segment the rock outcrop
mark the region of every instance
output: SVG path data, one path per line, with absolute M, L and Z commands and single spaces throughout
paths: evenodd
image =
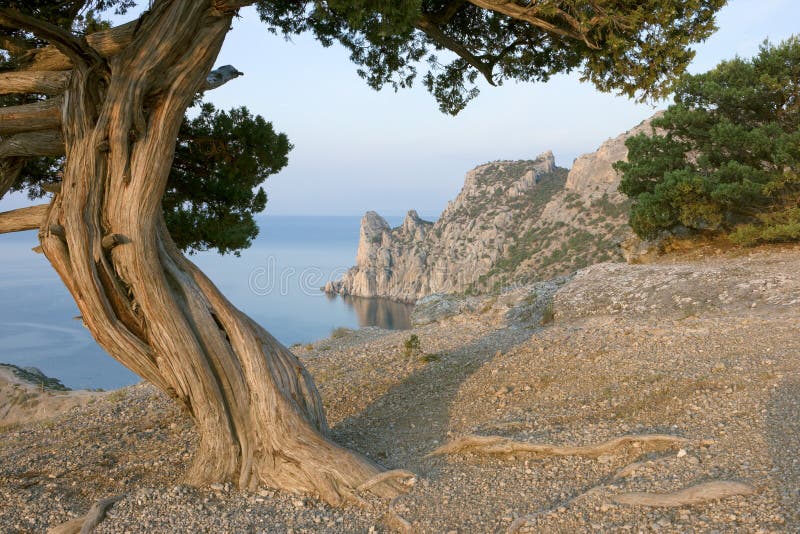
M 534 160 L 489 162 L 468 172 L 461 192 L 447 207 L 435 223 L 421 220 L 415 211 L 410 211 L 401 225 L 394 229 L 377 213 L 369 212 L 363 217 L 356 263 L 339 281 L 328 283 L 323 290 L 329 293 L 369 297 L 383 297 L 410 302 L 435 293 L 481 293 L 519 283 L 530 283 L 555 277 L 598 262 L 623 259 L 618 244 L 631 234 L 627 221 L 628 202 L 617 190 L 620 177 L 611 165 L 627 155 L 625 140 L 632 135 L 650 130 L 649 120 L 635 128 L 602 144 L 598 151 L 578 157 L 570 171 L 556 166 L 552 152 L 545 152 Z
M 84 390 L 73 391 L 66 387 L 57 379 L 48 377 L 37 368 L 29 367 L 23 368 L 9 364 L 0 364 L 0 429 L 23 423 L 46 419 L 77 406 L 84 406 L 103 394 Z

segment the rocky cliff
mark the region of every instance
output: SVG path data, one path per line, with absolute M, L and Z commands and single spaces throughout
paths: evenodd
M 613 162 L 626 158 L 625 139 L 650 127 L 647 120 L 635 128 L 602 144 L 598 151 L 578 157 L 570 171 L 556 166 L 552 152 L 546 152 L 534 160 L 493 162 L 482 165 L 467 173 L 463 188 L 435 223 L 422 220 L 415 211 L 410 211 L 401 225 L 394 229 L 377 213 L 369 212 L 363 217 L 356 263 L 339 281 L 328 283 L 324 289 L 329 293 L 412 301 L 433 293 L 485 292 L 515 283 L 528 283 L 555 277 L 598 262 L 621 259 L 617 243 L 631 233 L 627 225 L 627 201 L 617 190 L 619 177 L 612 167 Z

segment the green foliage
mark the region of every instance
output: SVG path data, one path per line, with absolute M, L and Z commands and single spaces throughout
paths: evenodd
M 744 244 L 798 239 L 800 192 L 800 109 L 797 104 L 800 94 L 800 39 L 794 37 L 776 46 L 764 43 L 758 56 L 748 60 L 739 58 L 723 62 L 708 73 L 686 77 L 677 88 L 674 104 L 652 123 L 658 132 L 651 136 L 641 134 L 627 140 L 628 162 L 619 162 L 614 166 L 623 173 L 619 190 L 633 199 L 629 223 L 640 237 L 650 238 L 662 231 L 682 226 L 694 232 L 729 234 L 734 241 Z
M 62 391 L 70 391 L 70 389 L 62 384 L 58 379 L 45 376 L 37 368 L 22 368 L 13 364 L 0 364 L 0 368 L 8 369 L 17 377 L 29 384 L 38 386 L 41 390 Z
M 421 343 L 419 338 L 416 334 L 412 334 L 403 344 L 404 349 L 404 353 L 407 358 L 412 358 L 418 356 L 422 353 Z
M 254 116 L 245 108 L 236 108 L 226 112 L 216 110 L 212 104 L 201 104 L 199 114 L 193 119 L 185 118 L 178 135 L 174 159 L 162 203 L 166 223 L 172 237 L 181 249 L 191 252 L 215 249 L 222 254 L 231 252 L 235 254 L 249 246 L 259 232 L 253 215 L 266 209 L 267 196 L 261 185 L 267 177 L 281 170 L 288 162 L 288 153 L 292 147 L 285 134 L 275 132 L 271 124 L 258 115 Z M 42 185 L 57 180 L 64 158 L 30 158 L 12 190 L 26 191 L 32 199 L 45 195 Z
M 526 192 L 523 198 L 524 209 L 521 213 L 526 219 L 533 220 L 538 219 L 547 203 L 551 200 L 554 195 L 563 189 L 568 172 L 566 169 L 556 168 L 553 172 L 542 175 L 538 184 Z M 549 232 L 545 229 L 540 227 L 533 227 L 526 232 L 512 243 L 507 254 L 498 260 L 489 272 L 485 275 L 484 279 L 502 273 L 512 273 L 522 262 L 531 257 L 536 249 L 540 248 L 542 241 Z
M 745 224 L 737 226 L 729 236 L 732 241 L 740 245 L 751 246 L 763 242 L 779 242 L 800 240 L 800 207 L 774 212 L 757 214 L 758 224 Z
M 430 363 L 438 361 L 442 360 L 441 359 L 441 355 L 434 353 L 427 353 L 425 354 L 424 354 L 419 358 L 421 362 L 426 363 Z
M 540 325 L 545 326 L 553 323 L 555 318 L 555 313 L 553 303 L 552 301 L 547 303 L 542 312 L 542 316 L 540 321 Z
M 276 133 L 271 125 L 260 116 L 252 116 L 246 108 L 233 109 L 229 112 L 217 111 L 212 104 L 200 105 L 200 112 L 197 117 L 185 120 L 180 129 L 173 165 L 163 203 L 167 225 L 173 238 L 181 248 L 193 251 L 215 248 L 222 254 L 248 247 L 259 231 L 252 215 L 264 210 L 267 200 L 266 194 L 260 186 L 268 176 L 277 172 L 288 164 L 287 155 L 291 147 L 286 135 Z
M 292 147 L 285 134 L 275 132 L 271 124 L 258 115 L 254 116 L 244 107 L 220 112 L 210 104 L 199 103 L 199 113 L 192 119 L 186 117 L 178 135 L 174 160 L 163 201 L 166 224 L 177 246 L 190 252 L 214 249 L 223 254 L 247 248 L 259 231 L 253 215 L 266 209 L 267 196 L 260 186 L 268 176 L 277 172 L 288 164 L 287 156 Z M 131 0 L 76 0 L 61 2 L 27 1 L 21 2 L 10 1 L 5 7 L 13 7 L 80 35 L 106 28 L 110 25 L 101 19 L 103 13 L 112 9 L 122 14 L 135 3 Z M 11 191 L 25 191 L 31 199 L 44 196 L 43 184 L 59 181 L 64 158 L 28 158 Z M 47 45 L 24 31 L 0 29 L 0 71 L 17 69 L 25 60 L 27 50 Z M 39 100 L 39 95 L 0 95 L 0 106 L 17 105 Z
M 339 339 L 347 337 L 355 332 L 351 329 L 343 327 L 338 327 L 333 330 L 330 337 L 333 339 Z
M 108 23 L 99 19 L 99 12 L 115 7 L 118 13 L 122 13 L 132 4 L 131 0 L 76 0 L 57 2 L 46 0 L 9 0 L 2 3 L 2 7 L 17 9 L 27 14 L 35 16 L 78 35 L 85 35 L 108 27 Z M 23 30 L 6 28 L 0 28 L 0 72 L 21 68 L 28 57 L 29 50 L 45 47 L 48 43 Z M 18 186 L 11 190 L 27 190 L 31 199 L 45 195 L 41 184 L 58 180 L 63 158 L 41 157 L 21 160 L 22 166 Z M 12 94 L 0 96 L 0 106 L 4 107 L 33 103 L 43 99 L 41 95 Z
M 630 202 L 627 201 L 618 203 L 611 202 L 607 193 L 604 193 L 602 197 L 594 199 L 591 203 L 591 207 L 597 209 L 603 215 L 598 218 L 597 222 L 601 223 L 605 221 L 606 217 L 615 218 L 621 217 L 629 212 L 630 208 Z
M 482 75 L 492 84 L 500 85 L 505 81 L 546 81 L 554 74 L 579 70 L 583 80 L 590 81 L 602 91 L 613 91 L 643 98 L 664 96 L 694 55 L 689 45 L 703 40 L 714 30 L 713 17 L 725 0 L 686 0 L 679 2 L 668 0 L 613 0 L 600 3 L 590 0 L 543 0 L 532 3 L 498 2 L 495 10 L 481 8 L 470 2 L 434 0 L 262 0 L 257 3 L 258 12 L 271 31 L 290 35 L 309 31 L 326 47 L 337 41 L 348 50 L 360 76 L 375 90 L 388 85 L 396 90 L 413 84 L 423 64 L 422 82 L 438 101 L 441 111 L 455 114 L 480 93 L 475 82 Z M 501 13 L 504 7 L 514 9 L 525 7 L 527 20 Z

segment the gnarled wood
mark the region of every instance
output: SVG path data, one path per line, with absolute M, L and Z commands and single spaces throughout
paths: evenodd
M 105 31 L 97 32 L 86 36 L 87 43 L 102 57 L 109 58 L 119 53 L 132 42 L 138 21 L 134 21 Z M 32 51 L 26 66 L 26 70 L 38 70 L 51 71 L 68 70 L 73 67 L 72 61 L 54 45 Z
M 0 212 L 0 234 L 39 229 L 46 217 L 49 207 L 48 203 L 40 205 L 13 210 L 4 212 Z
M 102 246 L 105 251 L 109 251 L 116 246 L 128 242 L 127 238 L 126 238 L 120 234 L 113 233 L 105 235 L 101 242 Z
M 0 142 L 0 159 L 12 157 L 60 156 L 65 154 L 65 147 L 59 130 L 44 130 L 42 131 L 21 133 L 7 138 Z
M 98 500 L 92 506 L 86 515 L 61 524 L 48 530 L 47 534 L 90 534 L 103 520 L 108 509 L 125 496 L 119 495 Z
M 245 489 L 265 485 L 287 490 L 311 492 L 334 504 L 356 497 L 359 486 L 370 480 L 367 490 L 383 497 L 394 497 L 406 487 L 395 477 L 374 478 L 383 470 L 369 460 L 330 441 L 321 399 L 308 372 L 291 352 L 229 302 L 205 276 L 177 250 L 164 225 L 161 204 L 184 111 L 203 85 L 230 25 L 232 13 L 220 11 L 212 0 L 162 0 L 143 18 L 129 45 L 107 61 L 82 61 L 74 66 L 65 95 L 63 134 L 67 155 L 61 188 L 41 226 L 40 239 L 45 254 L 77 302 L 86 327 L 109 354 L 176 400 L 195 420 L 199 436 L 198 452 L 186 478 L 191 484 L 230 481 Z M 125 236 L 125 246 L 112 246 L 110 235 Z
M 0 34 L 0 48 L 9 52 L 15 55 L 21 55 L 33 48 L 34 44 L 28 40 L 17 38 L 8 34 Z
M 25 158 L 14 157 L 5 159 L 0 158 L 0 200 L 9 191 L 16 181 L 25 163 Z
M 0 135 L 10 135 L 25 132 L 60 128 L 62 98 L 53 98 L 30 104 L 0 108 Z
M 44 191 L 51 193 L 60 193 L 62 185 L 61 182 L 55 182 L 51 183 L 43 183 L 41 186 Z
M 452 38 L 445 33 L 436 22 L 433 17 L 422 15 L 415 22 L 415 27 L 428 35 L 435 42 L 443 48 L 451 50 L 481 73 L 490 85 L 496 85 L 492 72 L 492 66 L 474 54 L 463 44 Z
M 37 94 L 54 95 L 63 92 L 69 77 L 69 72 L 61 71 L 24 71 L 22 72 L 8 72 L 0 73 L 0 95 L 11 94 Z
M 454 440 L 439 447 L 426 456 L 431 456 L 466 452 L 496 455 L 502 455 L 518 453 L 529 453 L 544 457 L 553 456 L 578 456 L 595 457 L 616 451 L 630 444 L 635 444 L 655 450 L 667 448 L 688 441 L 687 439 L 671 435 L 653 434 L 644 434 L 619 437 L 597 444 L 578 446 L 561 446 L 549 444 L 541 444 L 515 440 L 499 436 L 465 436 Z
M 547 5 L 548 18 L 541 17 L 542 9 L 535 1 L 530 3 L 522 3 L 511 0 L 467 0 L 472 4 L 483 9 L 496 12 L 524 22 L 556 35 L 582 41 L 590 48 L 598 49 L 597 45 L 589 40 L 586 29 L 568 13 L 551 4 Z M 549 20 L 554 14 L 564 22 L 564 25 L 555 24 Z
M 713 481 L 692 486 L 670 493 L 656 493 L 636 492 L 617 495 L 613 500 L 621 504 L 658 507 L 676 507 L 692 505 L 741 495 L 745 496 L 755 493 L 755 488 L 748 484 L 731 481 Z
M 0 25 L 25 30 L 32 33 L 38 38 L 48 41 L 68 57 L 74 63 L 94 57 L 96 53 L 82 38 L 74 35 L 66 29 L 42 19 L 27 14 L 13 8 L 0 8 Z

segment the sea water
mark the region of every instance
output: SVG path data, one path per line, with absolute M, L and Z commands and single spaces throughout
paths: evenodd
M 378 326 L 391 329 L 409 328 L 410 306 L 379 299 L 346 299 L 326 295 L 319 290 L 329 280 L 338 279 L 354 262 L 358 242 L 360 217 L 340 216 L 267 216 L 259 218 L 260 233 L 249 249 L 242 251 L 239 257 L 207 251 L 190 257 L 233 303 L 287 345 L 310 342 L 328 336 L 336 327 Z M 30 250 L 38 244 L 35 231 L 14 234 L 0 235 L 0 363 L 37 367 L 46 374 L 60 379 L 67 387 L 112 389 L 138 382 L 139 378 L 105 353 L 94 341 L 78 317 L 78 308 L 45 257 Z M 401 218 L 388 217 L 389 224 L 400 224 Z

